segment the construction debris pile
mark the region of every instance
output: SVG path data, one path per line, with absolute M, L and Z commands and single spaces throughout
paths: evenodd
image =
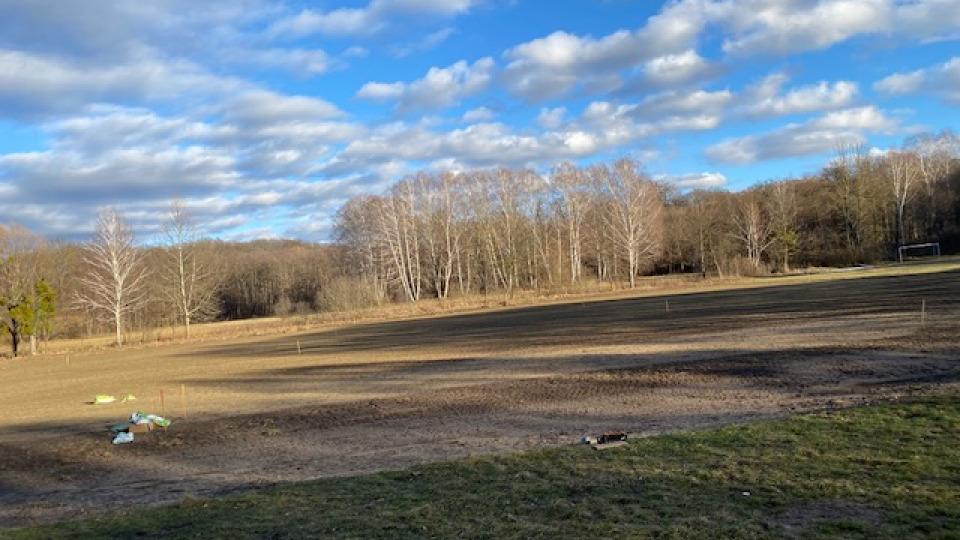
M 131 414 L 128 421 L 111 427 L 111 431 L 116 434 L 112 444 L 121 444 L 133 442 L 135 433 L 148 433 L 158 428 L 165 429 L 171 424 L 170 420 L 154 414 L 148 414 L 138 411 Z

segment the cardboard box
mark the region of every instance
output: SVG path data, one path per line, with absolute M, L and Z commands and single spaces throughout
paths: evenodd
M 154 429 L 154 424 L 149 422 L 142 424 L 133 424 L 129 426 L 128 432 L 133 433 L 148 433 Z

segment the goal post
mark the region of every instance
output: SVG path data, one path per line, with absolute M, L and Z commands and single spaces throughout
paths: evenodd
M 936 242 L 928 243 L 904 245 L 898 246 L 898 259 L 900 263 L 904 262 L 905 258 L 911 257 L 928 256 L 933 256 L 937 257 L 941 256 L 940 245 L 937 241 Z

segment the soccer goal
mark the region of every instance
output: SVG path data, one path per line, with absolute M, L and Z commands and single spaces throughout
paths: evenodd
M 903 245 L 898 247 L 898 258 L 901 263 L 908 259 L 933 256 L 938 257 L 941 255 L 940 247 L 940 243 L 923 243 L 919 244 Z

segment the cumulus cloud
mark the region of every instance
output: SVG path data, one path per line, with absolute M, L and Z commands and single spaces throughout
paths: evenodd
M 708 78 L 718 73 L 719 69 L 708 62 L 692 48 L 679 54 L 666 55 L 652 59 L 645 64 L 643 70 L 648 83 L 663 86 L 672 86 Z
M 594 105 L 595 118 L 592 124 L 582 120 L 538 133 L 530 133 L 499 123 L 490 122 L 473 124 L 462 128 L 446 131 L 433 130 L 421 124 L 394 123 L 376 128 L 365 137 L 352 142 L 334 158 L 322 167 L 322 172 L 331 177 L 348 175 L 374 166 L 399 160 L 403 162 L 454 164 L 460 168 L 503 166 L 514 167 L 536 167 L 559 161 L 577 159 L 615 148 L 627 141 L 636 140 L 644 130 L 625 115 L 603 114 L 598 110 L 613 105 Z
M 537 124 L 546 129 L 558 129 L 563 123 L 567 110 L 564 106 L 550 109 L 545 108 L 541 110 L 537 118 Z
M 479 0 L 449 0 L 441 2 L 421 0 L 374 0 L 363 8 L 342 8 L 324 12 L 311 9 L 304 9 L 297 14 L 282 19 L 272 24 L 267 31 L 267 35 L 274 37 L 288 37 L 297 38 L 315 34 L 321 34 L 337 36 L 376 34 L 390 25 L 391 21 L 398 17 L 418 16 L 451 17 L 467 12 L 479 2 Z
M 832 83 L 821 81 L 814 85 L 804 86 L 791 90 L 785 94 L 766 97 L 747 106 L 747 110 L 750 115 L 756 117 L 767 117 L 806 113 L 848 107 L 856 98 L 859 91 L 857 84 L 847 81 L 840 81 Z
M 333 104 L 316 97 L 283 95 L 265 90 L 252 90 L 229 100 L 222 106 L 224 117 L 230 123 L 245 126 L 259 126 L 281 122 L 305 122 L 327 120 L 344 116 L 343 111 Z
M 808 2 L 795 0 L 772 2 L 761 0 L 751 0 L 743 2 L 725 2 L 721 14 L 721 21 L 730 27 L 734 35 L 726 40 L 723 46 L 727 53 L 740 55 L 773 53 L 782 54 L 801 51 L 822 49 L 860 34 L 884 32 L 890 28 L 893 6 L 891 0 L 823 0 L 812 5 Z
M 20 195 L 20 201 L 38 204 L 53 198 L 64 203 L 81 204 L 105 204 L 118 201 L 171 197 L 178 192 L 194 194 L 215 187 L 221 187 L 235 179 L 234 158 L 225 152 L 203 146 L 167 147 L 161 150 L 145 147 L 135 147 L 111 149 L 95 155 L 67 152 L 33 152 L 0 156 L 0 169 L 32 188 Z
M 899 127 L 897 122 L 887 117 L 875 107 L 870 106 L 832 112 L 804 123 L 787 125 L 783 128 L 761 135 L 727 139 L 706 149 L 705 154 L 711 160 L 718 163 L 741 164 L 791 157 L 813 155 L 828 153 L 844 146 L 863 144 L 866 140 L 865 134 L 873 132 L 889 133 Z
M 652 88 L 682 85 L 707 80 L 720 74 L 725 68 L 722 64 L 705 59 L 697 49 L 699 39 L 710 29 L 716 29 L 723 39 L 723 51 L 730 57 L 776 54 L 780 55 L 824 49 L 859 36 L 893 36 L 910 39 L 943 39 L 960 37 L 960 7 L 951 0 L 927 0 L 912 2 L 892 0 L 779 0 L 680 0 L 669 3 L 638 30 L 618 30 L 602 38 L 559 31 L 516 46 L 504 53 L 507 62 L 503 80 L 512 93 L 531 101 L 539 102 L 564 96 L 579 88 L 608 91 L 640 92 Z
M 470 123 L 487 121 L 492 120 L 495 116 L 494 111 L 487 107 L 478 107 L 467 111 L 463 114 L 462 119 L 465 122 L 470 122 Z
M 727 179 L 724 174 L 713 172 L 700 172 L 674 176 L 660 176 L 657 179 L 668 183 L 682 189 L 700 189 L 719 188 L 727 185 Z
M 736 95 L 729 90 L 724 90 L 712 92 L 701 90 L 693 91 L 669 91 L 649 96 L 639 103 L 633 113 L 637 117 L 647 119 L 657 119 L 672 116 L 695 115 L 704 115 L 719 116 L 735 101 Z
M 105 67 L 83 67 L 53 58 L 15 51 L 0 51 L 0 116 L 11 118 L 41 118 L 50 114 L 75 112 L 91 102 L 105 102 L 123 100 L 144 103 L 177 99 L 186 93 L 204 96 L 228 94 L 248 85 L 239 80 L 211 75 L 198 66 L 188 61 L 169 62 L 144 60 L 136 63 Z
M 955 57 L 939 65 L 906 73 L 895 73 L 875 83 L 874 88 L 882 92 L 892 95 L 905 95 L 919 93 L 934 95 L 950 103 L 960 103 L 960 57 Z
M 390 83 L 368 82 L 356 94 L 357 98 L 379 101 L 397 100 L 396 109 L 400 114 L 416 110 L 444 108 L 455 104 L 463 98 L 474 94 L 486 88 L 491 80 L 494 63 L 490 57 L 478 59 L 473 65 L 461 60 L 446 68 L 432 67 L 424 77 L 409 83 L 397 82 Z
M 960 27 L 960 6 L 954 0 L 821 0 L 817 2 L 802 0 L 786 0 L 775 2 L 764 0 L 737 0 L 711 3 L 709 10 L 712 19 L 730 33 L 724 41 L 724 50 L 732 55 L 781 54 L 824 49 L 841 42 L 860 36 L 890 36 L 925 41 L 957 38 L 957 32 Z
M 602 38 L 582 37 L 561 31 L 555 32 L 546 37 L 521 44 L 505 53 L 509 62 L 504 73 L 504 80 L 513 92 L 530 100 L 544 100 L 565 94 L 580 84 L 590 84 L 606 78 L 609 74 L 639 65 L 648 55 L 634 33 L 622 30 Z
M 316 49 L 285 49 L 281 48 L 259 49 L 250 49 L 239 48 L 226 50 L 219 54 L 222 61 L 233 64 L 246 65 L 264 70 L 273 70 L 280 68 L 298 75 L 307 76 L 319 75 L 326 72 L 342 63 L 330 57 L 325 51 Z

